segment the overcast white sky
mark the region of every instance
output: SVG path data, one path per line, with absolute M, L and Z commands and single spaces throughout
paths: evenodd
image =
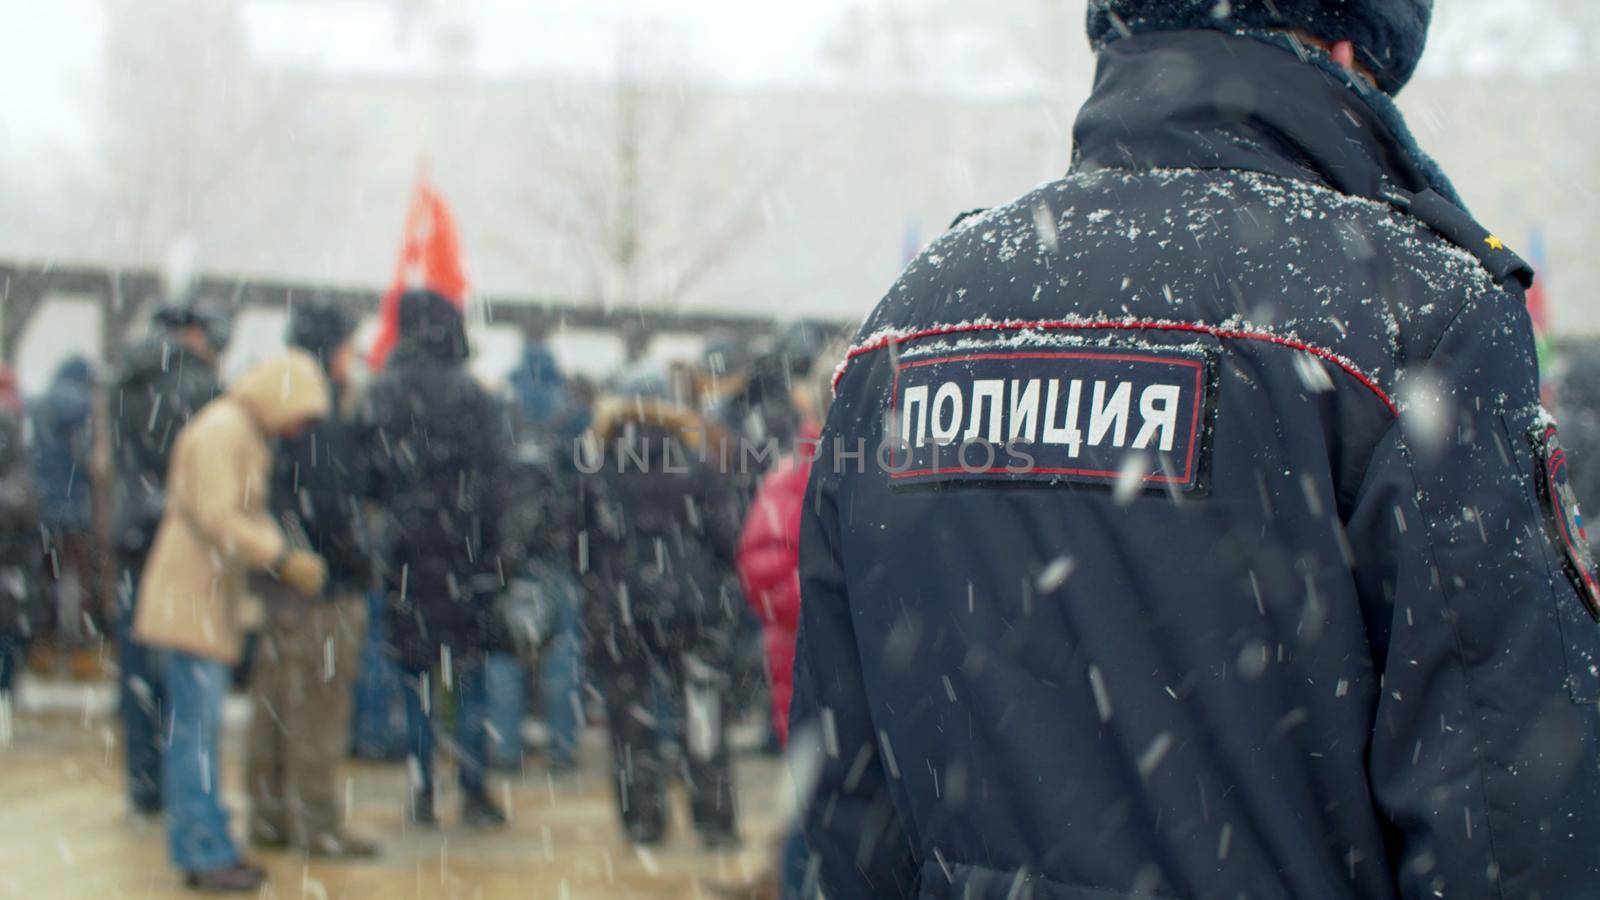
M 615 65 L 617 25 L 629 22 L 646 23 L 653 37 L 681 45 L 705 74 L 740 85 L 803 81 L 821 76 L 817 50 L 829 27 L 847 11 L 854 0 L 810 0 L 785 4 L 744 0 L 483 0 L 452 5 L 420 27 L 396 13 L 400 4 L 378 0 L 244 0 L 243 9 L 251 49 L 264 61 L 365 74 L 423 74 L 464 65 L 439 44 L 437 24 L 469 38 L 471 54 L 464 67 L 488 78 L 543 72 L 602 76 Z M 0 0 L 0 155 L 58 145 L 81 149 L 92 137 L 84 112 L 92 103 L 104 25 L 103 0 Z
M 721 77 L 744 83 L 803 76 L 817 69 L 815 48 L 829 26 L 847 11 L 853 0 L 808 0 L 796 3 L 751 2 L 742 0 L 478 0 L 443 9 L 434 21 L 472 35 L 474 71 L 488 75 L 514 74 L 543 69 L 603 75 L 613 63 L 617 25 L 630 22 L 648 24 L 653 34 L 692 48 L 696 60 Z M 334 0 L 317 4 L 313 12 L 303 0 L 249 0 L 246 11 L 254 47 L 267 58 L 313 60 L 336 69 L 401 73 L 437 59 L 419 32 L 408 33 L 393 4 L 363 0 Z M 307 28 L 310 15 L 323 25 Z M 397 52 L 397 39 L 409 41 Z
M 39 4 L 25 0 L 0 0 L 0 155 L 50 142 L 82 147 L 91 137 L 84 111 L 93 98 L 103 23 L 100 0 L 53 0 Z
M 788 85 L 877 87 L 882 76 L 870 64 L 844 73 L 819 52 L 830 34 L 854 9 L 879 14 L 889 3 L 916 4 L 928 0 L 239 0 L 251 53 L 264 64 L 389 77 L 418 77 L 463 71 L 485 78 L 514 78 L 549 74 L 602 78 L 616 65 L 618 24 L 642 23 L 653 44 L 664 44 L 675 66 L 690 59 L 704 77 L 739 86 Z M 0 160 L 14 176 L 47 180 L 92 158 L 106 5 L 123 0 L 0 0 Z M 1600 0 L 1440 0 L 1422 77 L 1447 78 L 1460 71 L 1535 75 L 1583 64 L 1585 41 L 1558 13 L 1593 8 Z M 938 64 L 918 77 L 917 87 L 934 92 L 999 95 L 1038 88 L 1022 68 L 1001 71 L 1015 53 L 971 32 L 945 38 L 947 43 L 917 49 Z M 93 311 L 66 309 L 48 327 L 62 333 L 89 335 Z M 37 388 L 57 359 L 22 360 L 31 390 Z M 579 355 L 600 359 L 591 346 Z M 57 352 L 42 345 L 28 352 Z M 1053 0 L 1081 6 L 1084 0 Z M 399 10 L 418 9 L 409 19 Z
M 615 64 L 618 23 L 646 23 L 652 39 L 675 44 L 709 76 L 743 86 L 767 84 L 838 84 L 818 51 L 830 28 L 854 7 L 874 9 L 879 0 L 475 0 L 459 3 L 414 3 L 422 12 L 408 24 L 395 0 L 243 0 L 247 32 L 254 53 L 266 61 L 356 73 L 398 75 L 464 68 L 490 78 L 542 72 L 603 76 Z M 84 111 L 92 107 L 103 28 L 103 0 L 0 0 L 0 155 L 86 151 L 93 131 Z M 1565 6 L 1600 0 L 1441 0 L 1424 73 L 1439 76 L 1458 69 L 1536 72 L 1573 65 L 1582 46 L 1571 29 L 1550 26 L 1551 14 Z M 948 78 L 950 85 L 995 95 L 1028 88 L 1027 79 L 1014 72 L 957 71 Z M 441 46 L 439 25 L 462 40 Z

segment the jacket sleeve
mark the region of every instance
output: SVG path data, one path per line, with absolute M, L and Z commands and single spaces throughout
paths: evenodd
M 739 537 L 737 560 L 742 589 L 747 602 L 763 623 L 779 626 L 792 633 L 798 626 L 797 553 L 799 509 L 803 502 L 804 481 L 800 480 L 793 460 L 785 460 L 764 479 L 748 512 Z
M 391 398 L 393 391 L 389 382 L 380 378 L 371 383 L 361 398 L 352 421 L 354 449 L 352 455 L 359 457 L 360 487 L 370 561 L 381 581 L 392 584 L 396 582 L 399 570 L 394 555 L 398 531 L 396 516 L 396 492 L 405 482 L 396 458 L 398 436 L 394 432 L 394 423 L 400 420 L 397 405 Z
M 295 440 L 278 442 L 276 463 L 277 473 L 274 488 L 274 507 L 280 514 L 288 513 L 305 525 L 315 548 L 327 562 L 333 578 L 360 579 L 370 575 L 369 547 L 361 501 L 364 490 L 361 471 L 363 454 L 350 452 L 356 445 L 351 424 L 331 417 Z
M 1544 429 L 1529 317 L 1512 298 L 1496 293 L 1470 302 L 1443 334 L 1427 361 L 1405 373 L 1401 414 L 1376 449 L 1347 526 L 1353 560 L 1381 680 L 1368 759 L 1374 800 L 1390 825 L 1396 879 L 1403 897 L 1578 896 L 1600 881 L 1600 746 L 1595 703 L 1600 700 L 1600 630 L 1568 572 L 1555 514 L 1542 487 Z
M 737 565 L 736 550 L 741 528 L 740 502 L 739 497 L 728 477 L 716 462 L 700 467 L 699 514 L 703 520 L 702 526 L 708 546 L 716 560 L 724 567 L 720 570 L 725 574 L 733 572 Z
M 239 454 L 225 439 L 174 448 L 173 488 L 169 495 L 189 524 L 217 554 L 254 570 L 266 570 L 277 560 L 286 547 L 285 537 L 270 516 L 262 511 L 250 512 L 247 502 L 250 493 L 269 490 L 266 480 L 258 482 L 238 464 Z M 186 434 L 179 438 L 179 444 L 189 444 L 194 435 Z
M 820 462 L 814 467 L 801 524 L 801 623 L 795 667 L 795 691 L 791 713 L 791 735 L 816 734 L 818 747 L 814 788 L 802 806 L 802 823 L 808 845 L 818 860 L 820 887 L 826 896 L 844 898 L 908 898 L 918 896 L 917 866 L 890 790 L 867 697 L 840 550 L 841 539 L 836 477 L 826 474 L 828 464 Z M 806 760 L 798 758 L 794 783 L 804 786 L 809 782 Z
M 182 370 L 170 373 L 157 400 L 156 418 L 160 420 L 159 433 L 170 434 L 156 445 L 156 472 L 163 475 L 169 472 L 177 439 L 201 411 L 221 393 L 220 383 L 212 371 L 187 359 Z
M 481 422 L 485 423 L 484 438 L 480 445 L 473 476 L 477 481 L 477 524 L 479 536 L 477 586 L 481 597 L 491 597 L 503 591 L 511 573 L 506 556 L 513 550 L 505 539 L 504 522 L 509 504 L 514 450 L 509 406 L 480 390 Z

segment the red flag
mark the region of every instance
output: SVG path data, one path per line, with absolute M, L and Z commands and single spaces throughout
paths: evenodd
M 406 218 L 401 248 L 394 278 L 380 305 L 379 331 L 371 352 L 370 365 L 374 372 L 382 369 L 399 339 L 399 306 L 401 295 L 408 289 L 422 287 L 446 297 L 458 307 L 464 309 L 469 286 L 455 221 L 448 205 L 432 186 L 425 169 L 419 174 Z

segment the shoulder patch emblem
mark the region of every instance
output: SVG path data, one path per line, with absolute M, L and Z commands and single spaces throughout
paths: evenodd
M 1199 492 L 1206 487 L 1210 427 L 1214 414 L 1214 361 L 1209 353 L 1184 349 L 1105 349 L 1062 351 L 978 351 L 903 361 L 896 367 L 891 400 L 889 476 L 896 483 L 963 481 L 1024 481 L 1131 486 L 1165 492 Z
M 1543 424 L 1536 427 L 1531 434 L 1539 467 L 1538 479 L 1540 493 L 1550 527 L 1554 530 L 1563 558 L 1563 567 L 1591 615 L 1600 621 L 1600 569 L 1588 539 L 1584 518 L 1570 480 L 1567 454 L 1554 425 Z

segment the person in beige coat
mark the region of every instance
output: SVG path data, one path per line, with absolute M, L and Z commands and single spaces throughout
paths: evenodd
M 134 629 L 134 640 L 164 652 L 163 674 L 169 705 L 163 787 L 171 855 L 190 887 L 205 890 L 254 891 L 265 873 L 243 862 L 228 832 L 227 816 L 219 800 L 217 749 L 221 710 L 231 667 L 239 662 L 244 634 L 260 620 L 260 610 L 247 585 L 252 575 L 268 574 L 309 597 L 320 593 L 327 574 L 321 558 L 295 546 L 268 512 L 273 437 L 291 436 L 329 412 L 329 388 L 317 360 L 302 351 L 291 350 L 249 371 L 225 394 L 206 406 L 177 437 L 168 474 L 168 501 L 140 587 Z

